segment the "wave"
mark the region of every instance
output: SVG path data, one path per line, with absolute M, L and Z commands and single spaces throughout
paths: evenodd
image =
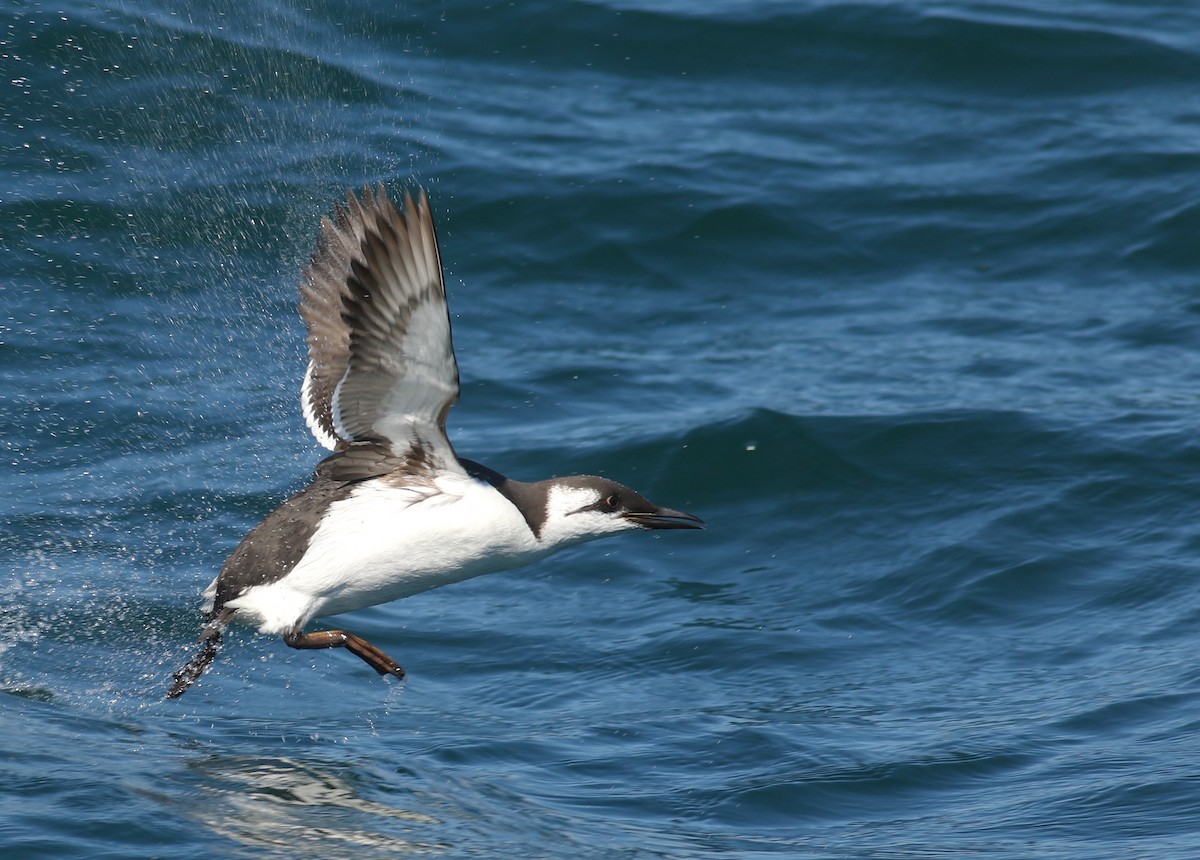
M 715 550 L 744 575 L 776 577 L 774 587 L 794 606 L 797 587 L 804 591 L 803 603 L 830 629 L 941 624 L 967 629 L 980 624 L 1053 626 L 1078 623 L 1080 615 L 1141 608 L 1157 619 L 1149 627 L 1177 628 L 1171 600 L 1189 595 L 1194 569 L 1169 559 L 1189 556 L 1195 498 L 1200 491 L 1200 477 L 1193 477 L 1200 450 L 1186 431 L 1158 428 L 1130 436 L 1128 419 L 1097 426 L 1058 424 L 1027 413 L 971 411 L 870 416 L 802 417 L 756 409 L 740 416 L 594 453 L 594 461 L 618 462 L 635 473 L 653 475 L 654 492 L 686 500 L 729 545 Z M 749 559 L 764 559 L 773 544 L 785 544 L 803 556 L 748 564 Z
M 524 4 L 520 7 L 494 7 L 487 16 L 460 16 L 448 9 L 446 25 L 438 29 L 437 46 L 446 56 L 475 55 L 474 45 L 485 35 L 500 63 L 520 61 L 536 43 L 538 64 L 635 76 L 687 76 L 694 80 L 745 76 L 758 82 L 819 81 L 886 84 L 890 89 L 907 82 L 927 82 L 976 91 L 1058 94 L 1143 86 L 1150 82 L 1176 82 L 1193 78 L 1200 69 L 1200 58 L 1182 42 L 1175 46 L 1143 31 L 1145 17 L 1090 14 L 1088 9 L 1052 16 L 1038 8 L 928 10 L 917 4 L 826 3 L 798 5 L 763 2 L 706 7 L 585 3 L 574 4 L 568 17 L 554 4 Z M 668 38 L 673 50 L 661 49 Z

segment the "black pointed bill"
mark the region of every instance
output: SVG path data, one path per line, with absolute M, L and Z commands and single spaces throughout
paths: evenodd
M 624 518 L 646 528 L 653 529 L 703 529 L 705 525 L 703 520 L 690 514 L 666 508 L 657 508 L 649 512 L 628 512 L 621 514 Z

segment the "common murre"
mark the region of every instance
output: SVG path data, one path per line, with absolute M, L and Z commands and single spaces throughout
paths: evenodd
M 225 626 L 234 621 L 256 625 L 262 634 L 281 634 L 286 644 L 299 650 L 345 647 L 382 675 L 405 676 L 400 664 L 364 639 L 344 630 L 303 631 L 309 620 L 389 602 L 453 582 L 524 565 L 570 545 L 632 529 L 703 528 L 703 522 L 693 515 L 654 505 L 632 489 L 598 476 L 576 476 L 523 483 L 456 455 L 445 431 L 446 419 L 459 394 L 459 381 L 435 228 L 426 193 L 406 194 L 400 212 L 380 185 L 335 207 L 335 220 L 323 217 L 317 247 L 300 280 L 300 313 L 307 326 L 309 361 L 301 391 L 303 414 L 317 441 L 335 452 L 317 465 L 312 483 L 277 507 L 239 543 L 207 590 L 201 651 L 176 673 L 167 698 L 180 697 L 212 664 Z

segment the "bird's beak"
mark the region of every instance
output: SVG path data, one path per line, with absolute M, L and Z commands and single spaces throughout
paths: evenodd
M 624 518 L 646 528 L 653 529 L 704 529 L 704 522 L 699 518 L 690 514 L 666 508 L 657 508 L 649 512 L 629 512 L 622 514 Z

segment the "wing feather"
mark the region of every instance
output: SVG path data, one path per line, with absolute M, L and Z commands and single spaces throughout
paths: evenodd
M 302 274 L 300 312 L 308 328 L 309 363 L 301 393 L 305 420 L 320 443 L 340 451 L 357 442 L 383 443 L 409 462 L 425 464 L 427 468 L 461 470 L 445 431 L 445 420 L 459 393 L 459 381 L 435 228 L 428 200 L 422 189 L 415 198 L 406 191 L 401 212 L 380 185 L 375 191 L 364 187 L 361 200 L 349 191 L 345 206 L 337 206 L 334 220 L 324 218 L 316 252 Z

